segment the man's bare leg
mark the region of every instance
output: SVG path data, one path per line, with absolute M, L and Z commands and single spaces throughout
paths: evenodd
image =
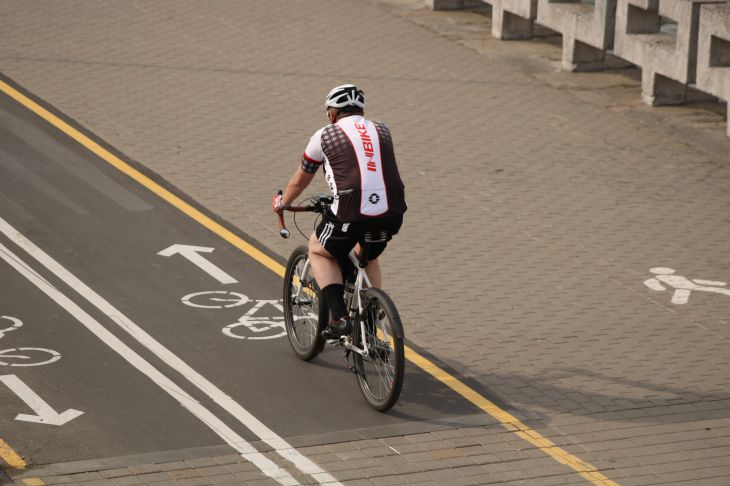
M 309 257 L 314 275 L 318 285 L 322 289 L 331 284 L 343 284 L 342 273 L 338 262 L 319 242 L 314 232 L 309 241 Z

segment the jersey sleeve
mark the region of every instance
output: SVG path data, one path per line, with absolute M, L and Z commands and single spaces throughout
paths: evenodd
M 312 136 L 302 156 L 301 167 L 305 173 L 315 173 L 322 164 L 324 160 L 324 156 L 321 144 L 321 137 L 323 129 L 320 129 Z

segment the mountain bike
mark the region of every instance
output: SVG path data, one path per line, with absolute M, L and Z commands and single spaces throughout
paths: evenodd
M 353 324 L 352 334 L 336 338 L 325 332 L 331 317 L 326 304 L 320 297 L 320 290 L 313 275 L 306 247 L 300 246 L 293 251 L 288 261 L 284 278 L 283 301 L 286 332 L 292 349 L 299 358 L 306 361 L 313 359 L 328 345 L 344 348 L 344 355 L 347 365 L 356 375 L 361 392 L 370 406 L 382 413 L 394 406 L 400 394 L 404 376 L 404 333 L 402 323 L 395 305 L 390 297 L 380 289 L 372 287 L 365 271 L 370 244 L 386 241 L 388 234 L 370 232 L 365 234 L 359 258 L 352 250 L 347 261 L 341 262 L 341 267 L 347 269 L 343 276 L 345 283 L 345 305 Z M 286 207 L 287 212 L 313 212 L 323 216 L 334 201 L 333 196 L 319 195 L 307 199 L 308 204 Z M 280 213 L 279 217 L 280 235 L 284 238 L 289 238 L 289 232 Z

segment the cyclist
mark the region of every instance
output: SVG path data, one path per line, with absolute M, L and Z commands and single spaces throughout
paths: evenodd
M 346 335 L 353 329 L 344 304 L 343 277 L 339 262 L 347 259 L 348 253 L 354 248 L 359 257 L 366 231 L 385 236 L 385 241 L 370 244 L 366 271 L 373 286 L 381 288 L 381 271 L 378 258 L 386 248 L 387 242 L 399 231 L 406 208 L 404 186 L 397 168 L 390 131 L 384 123 L 371 121 L 364 117 L 365 100 L 363 91 L 350 83 L 332 88 L 325 100 L 325 110 L 330 124 L 320 129 L 311 137 L 298 167 L 283 194 L 275 196 L 272 207 L 279 214 L 299 197 L 312 180 L 319 167 L 323 165 L 326 181 L 334 197 L 334 202 L 309 240 L 309 257 L 315 278 L 321 290 L 321 295 L 333 316 L 327 331 L 336 336 Z

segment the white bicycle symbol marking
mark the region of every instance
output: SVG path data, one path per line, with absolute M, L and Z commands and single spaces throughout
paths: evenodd
M 0 330 L 0 339 L 7 333 L 19 329 L 23 324 L 20 319 L 9 316 L 3 316 L 0 316 L 0 319 L 10 320 L 13 323 L 10 327 Z
M 17 348 L 5 349 L 0 350 L 0 366 L 23 367 L 39 366 L 49 364 L 59 360 L 62 354 L 54 350 L 44 348 L 28 347 Z M 13 325 L 4 329 L 0 329 L 0 339 L 4 337 L 6 333 L 19 329 L 23 326 L 23 322 L 18 318 L 2 315 L 0 319 L 9 320 Z M 14 360 L 33 360 L 32 355 L 40 353 L 50 355 L 45 361 L 26 362 L 14 362 Z M 8 354 L 18 352 L 26 354 Z M 30 352 L 31 356 L 26 355 Z
M 204 291 L 186 295 L 182 298 L 182 302 L 186 305 L 197 308 L 218 309 L 237 307 L 246 304 L 249 300 L 248 296 L 236 292 L 226 291 Z M 210 303 L 206 304 L 193 302 L 195 299 L 202 300 L 198 297 L 204 297 Z M 217 304 L 212 304 L 214 302 Z
M 236 339 L 246 339 L 257 340 L 272 339 L 282 337 L 286 335 L 285 325 L 284 327 L 283 317 L 259 318 L 252 316 L 245 315 L 240 317 L 238 322 L 228 325 L 222 329 L 223 334 Z M 252 333 L 259 333 L 281 329 L 282 331 L 272 335 L 254 336 L 245 336 L 235 333 L 234 329 L 242 326 Z
M 283 316 L 266 317 L 254 316 L 263 306 L 268 304 L 274 307 L 279 311 L 283 313 L 283 308 L 280 300 L 257 300 L 255 305 L 250 309 L 234 323 L 224 327 L 222 333 L 232 338 L 239 339 L 261 340 L 278 338 L 286 335 L 286 333 Z M 248 334 L 254 334 L 254 335 L 245 336 L 233 331 L 238 328 L 243 328 L 240 330 L 247 330 Z M 271 332 L 276 332 L 272 334 L 256 336 L 255 334 Z
M 21 348 L 16 348 L 0 350 L 0 366 L 21 367 L 28 367 L 45 365 L 52 363 L 61 359 L 61 354 L 56 351 L 44 348 L 26 347 L 19 347 Z M 26 352 L 31 351 L 38 352 L 50 355 L 50 357 L 44 361 L 22 363 L 16 362 L 17 363 L 4 361 L 8 358 L 22 360 L 29 360 L 33 357 L 22 354 L 9 354 L 7 353 L 22 352 Z

